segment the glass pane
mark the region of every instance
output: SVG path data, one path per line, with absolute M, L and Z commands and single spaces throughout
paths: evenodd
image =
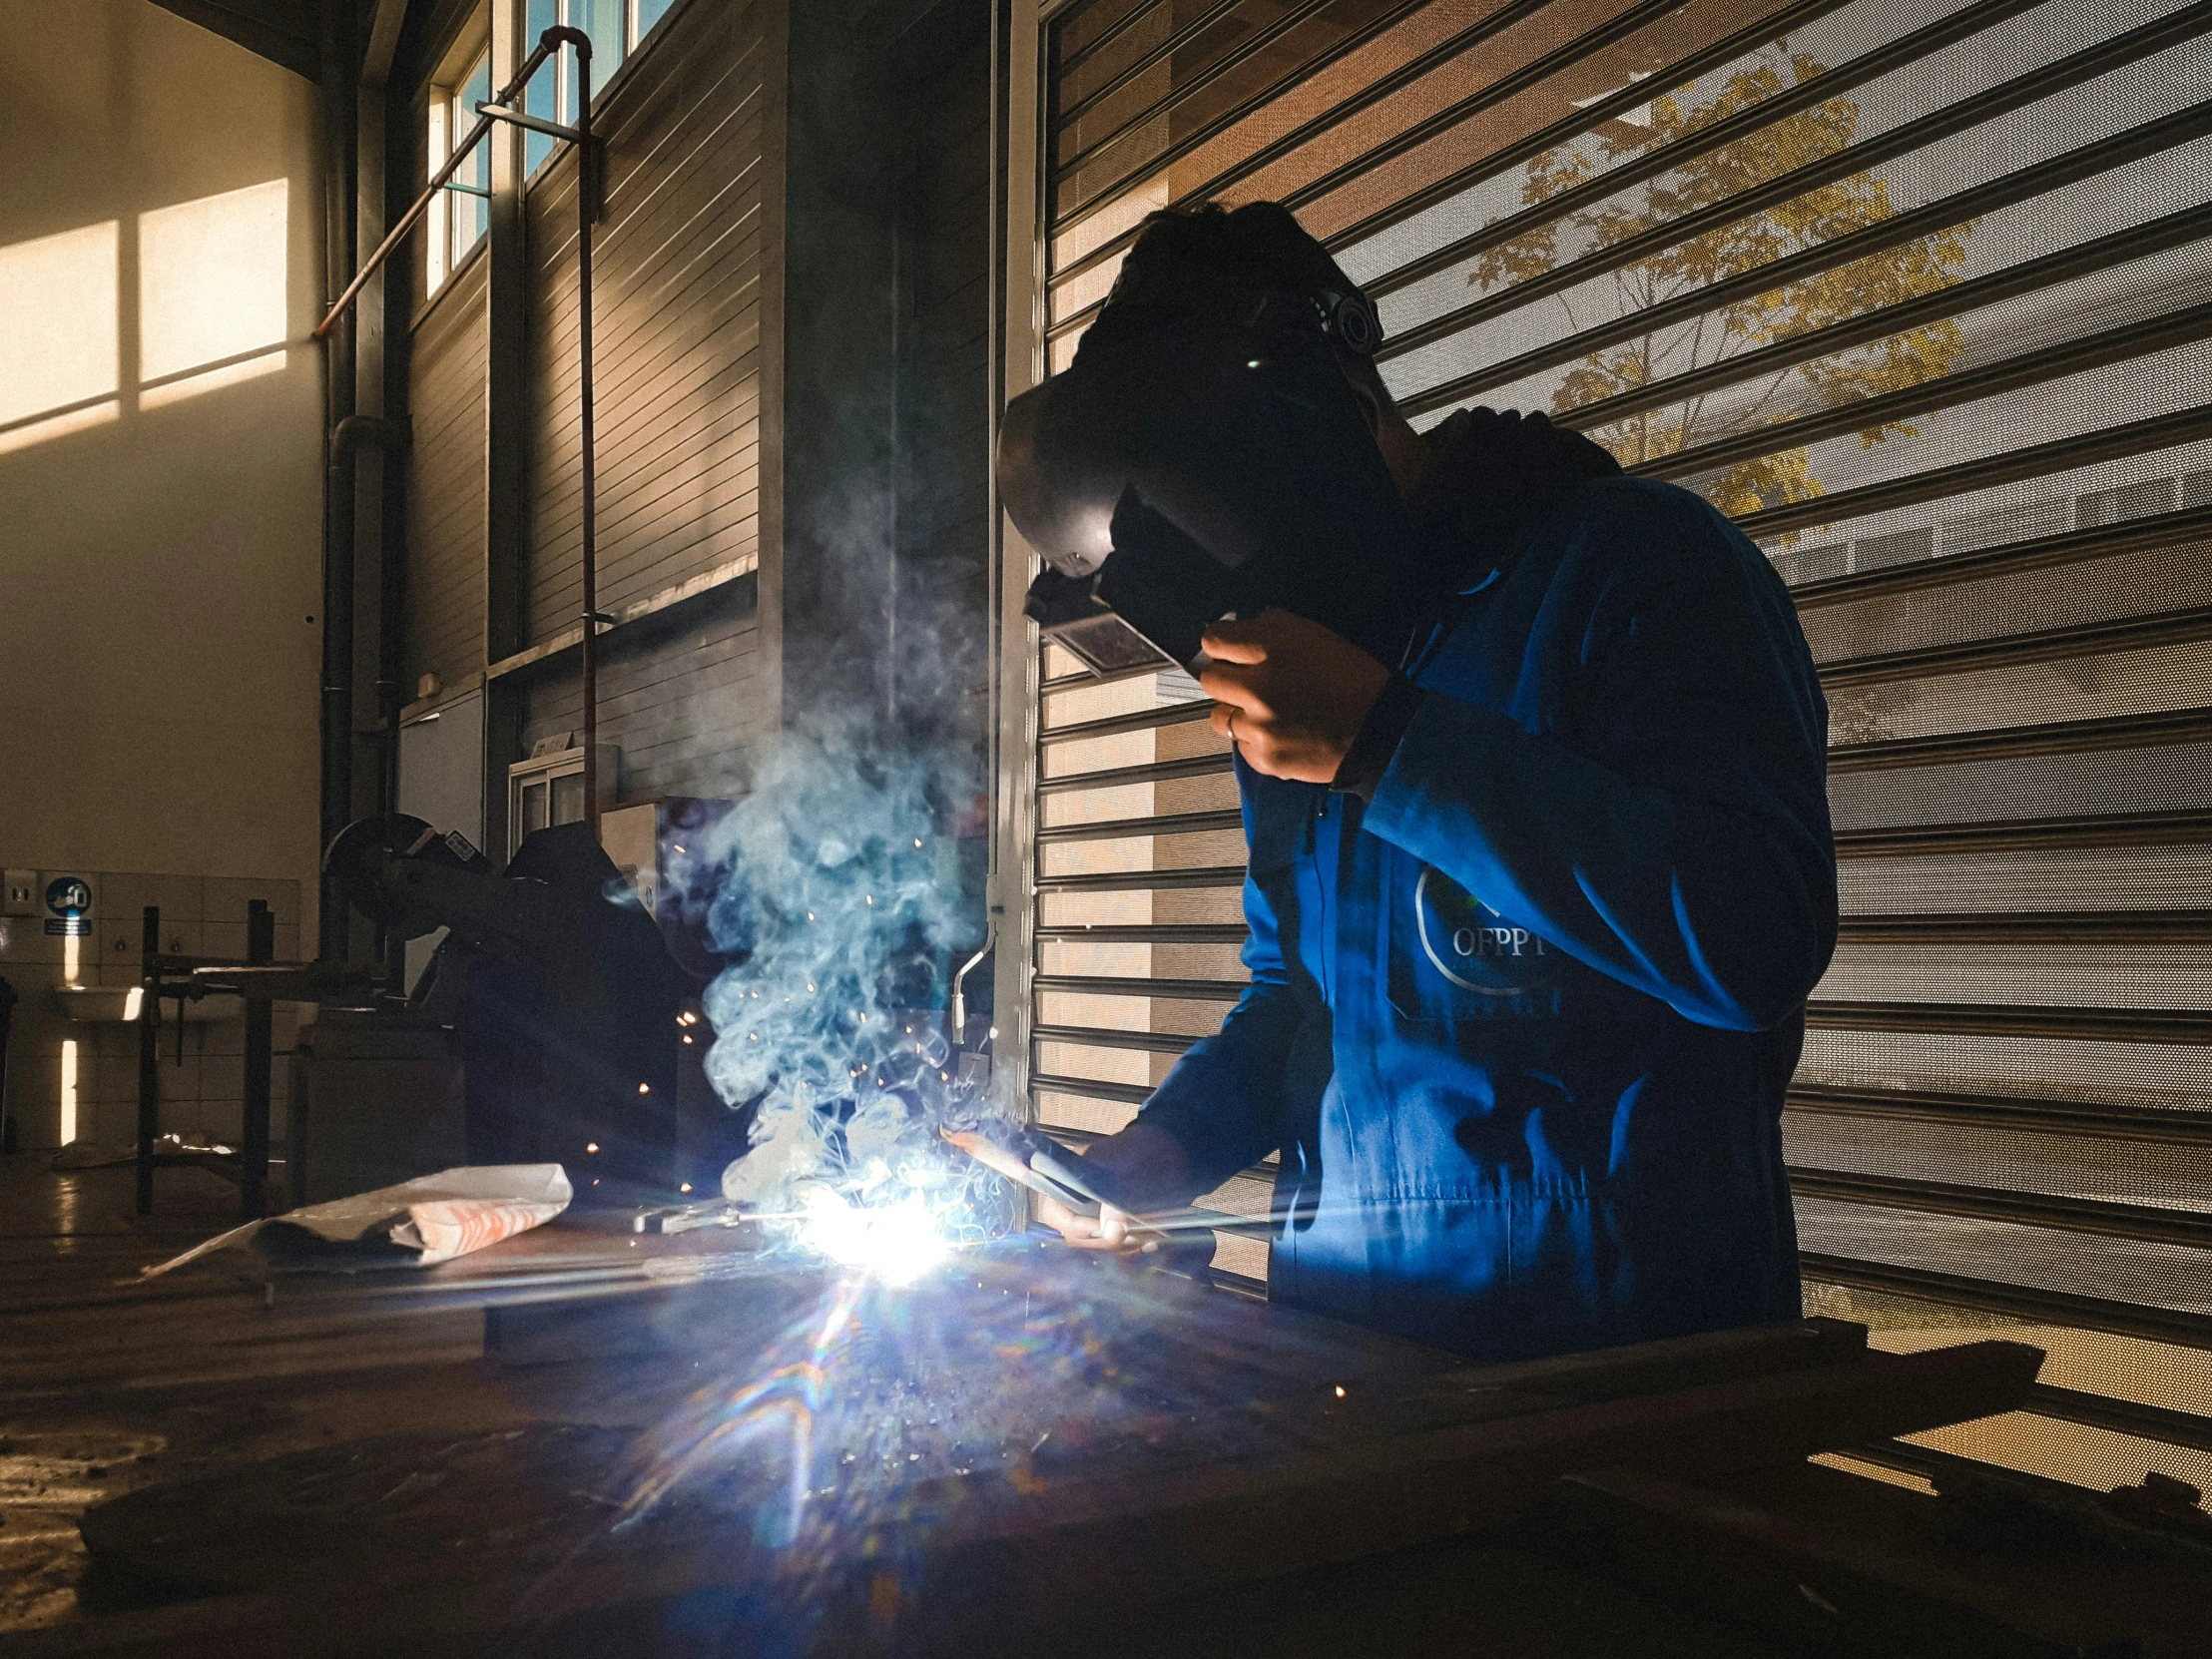
M 524 785 L 522 792 L 522 831 L 525 835 L 548 825 L 548 786 L 543 781 Z
M 549 62 L 534 75 L 524 91 L 523 108 L 526 113 L 548 120 L 560 120 L 561 116 L 556 102 L 557 68 L 555 62 Z M 525 50 L 533 50 L 544 32 L 558 23 L 558 0 L 528 0 Z M 556 141 L 547 135 L 525 131 L 525 176 L 534 173 L 555 148 Z
M 625 20 L 626 0 L 568 0 L 571 21 L 583 29 L 593 43 L 593 82 L 595 89 L 604 88 L 624 60 L 626 41 Z
M 451 191 L 453 220 L 452 257 L 456 261 L 485 234 L 488 228 L 488 198 Z M 476 66 L 455 98 L 451 121 L 455 139 L 463 138 L 479 119 L 476 105 L 488 101 L 492 93 L 488 53 Z M 452 181 L 487 193 L 490 187 L 490 156 L 488 139 L 479 141 Z
M 593 43 L 592 79 L 595 92 L 604 87 L 624 58 L 624 0 L 565 0 L 569 24 L 582 29 Z M 578 105 L 576 54 L 565 47 L 561 55 L 564 120 L 573 122 Z
M 584 779 L 580 772 L 552 779 L 552 822 L 555 826 L 579 822 L 584 818 Z
M 636 0 L 636 19 L 635 40 L 642 42 L 673 7 L 675 0 Z

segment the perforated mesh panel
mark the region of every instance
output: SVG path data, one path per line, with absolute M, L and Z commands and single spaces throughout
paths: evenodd
M 1065 366 L 1146 212 L 1191 200 L 1286 200 L 1381 304 L 1385 379 L 1420 426 L 1474 401 L 1542 409 L 1606 442 L 1631 469 L 1701 489 L 1765 548 L 1793 589 L 1832 703 L 1831 802 L 1842 857 L 1844 940 L 1817 997 L 1787 1125 L 1813 1307 L 1873 1321 L 1892 1347 L 1953 1338 L 1995 1321 L 2034 1332 L 2067 1398 L 1948 1434 L 1948 1448 L 2107 1486 L 2157 1467 L 2203 1482 L 2212 1406 L 2204 1250 L 2194 1232 L 2212 1203 L 2212 0 L 1093 0 L 1053 24 L 1047 57 L 1047 366 Z M 1235 992 L 1242 848 L 1226 755 L 1179 674 L 1085 683 L 1073 659 L 1043 656 L 1033 1068 L 1042 1120 L 1096 1133 L 1118 1127 Z M 2150 1411 L 2122 1422 L 2079 1398 Z

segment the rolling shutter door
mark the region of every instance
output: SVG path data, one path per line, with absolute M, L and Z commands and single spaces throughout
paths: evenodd
M 1065 367 L 1145 213 L 1177 202 L 1285 200 L 1381 303 L 1385 378 L 1420 427 L 1470 403 L 1542 409 L 1606 442 L 1632 471 L 1700 489 L 1763 547 L 1792 586 L 1832 704 L 1831 786 L 1846 918 L 1785 1118 L 1811 1309 L 1866 1320 L 1895 1349 L 2002 1327 L 2051 1352 L 2031 1409 L 1925 1437 L 1927 1444 L 2106 1488 L 2155 1468 L 2212 1487 L 2212 0 L 1096 0 L 1055 18 L 1046 44 L 1047 367 Z M 1093 680 L 1051 648 L 1040 663 L 1032 1087 L 1039 1121 L 1073 1137 L 1113 1130 L 1238 993 L 1242 843 L 1227 757 L 1185 676 Z M 1262 1272 L 1264 1238 L 1228 1237 L 1222 1265 Z M 1213 1199 L 1232 1212 L 1266 1203 L 1259 1171 Z

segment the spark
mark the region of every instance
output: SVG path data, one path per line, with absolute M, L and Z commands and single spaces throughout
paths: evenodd
M 642 1095 L 650 1093 L 650 1088 L 647 1083 L 641 1082 L 638 1086 L 638 1093 Z
M 890 1205 L 859 1206 L 826 1185 L 813 1185 L 802 1198 L 801 1238 L 809 1247 L 841 1265 L 862 1271 L 896 1287 L 909 1284 L 950 1255 L 951 1243 L 938 1231 L 937 1220 L 918 1192 Z
M 598 1153 L 600 1149 L 598 1143 L 594 1142 L 588 1142 L 585 1149 L 588 1154 L 594 1154 Z
M 687 1182 L 680 1185 L 680 1192 L 685 1193 L 689 1193 L 693 1191 L 693 1184 Z

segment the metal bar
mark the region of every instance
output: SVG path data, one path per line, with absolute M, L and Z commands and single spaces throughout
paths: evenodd
M 1066 78 L 1140 20 L 1159 8 L 1160 0 L 1140 0 L 1122 16 L 1101 30 L 1098 35 L 1051 68 L 1055 78 Z M 1069 17 L 1052 19 L 1052 27 L 1057 32 L 1087 8 L 1077 8 Z
M 1807 445 L 1828 438 L 2031 386 L 2197 341 L 2212 334 L 2212 300 L 2185 309 L 2122 325 L 1959 372 L 1936 376 L 1897 390 L 1778 421 L 1629 467 L 1629 476 L 1676 478 Z
M 1215 706 L 1210 700 L 1198 700 L 1091 720 L 1041 732 L 1038 741 L 1041 747 L 1142 731 L 1162 729 L 1209 719 Z
M 1154 836 L 1240 830 L 1243 824 L 1242 809 L 1233 808 L 1216 811 L 1045 827 L 1040 827 L 1035 837 L 1040 844 L 1049 844 L 1107 840 L 1139 836 Z
M 273 1051 L 273 1004 L 265 997 L 248 996 L 244 1009 L 244 1070 L 242 1092 L 242 1139 L 239 1163 L 242 1220 L 253 1221 L 265 1214 L 270 1160 Z M 247 930 L 247 962 L 253 967 L 274 962 L 275 914 L 265 900 L 255 899 L 249 902 Z
M 1143 125 L 1189 100 L 1269 47 L 1300 24 L 1321 12 L 1331 0 L 1294 0 L 1274 20 L 1169 90 L 1167 95 L 1067 161 L 1058 164 L 1051 175 L 1055 190 Z M 1279 76 L 1266 90 L 1270 97 L 1306 73 L 1304 65 Z M 1507 0 L 1506 10 L 1528 11 L 1548 0 Z M 1149 172 L 1168 162 L 1166 157 L 1145 158 Z M 1097 196 L 1064 211 L 1081 214 Z M 1118 179 L 1100 195 L 1111 193 L 1122 181 Z
M 1029 1080 L 1032 1093 L 1051 1092 L 1124 1104 L 1141 1104 L 1151 1097 L 1151 1086 L 1113 1083 L 1102 1080 L 1033 1072 Z M 1080 1132 L 1060 1130 L 1051 1125 L 1041 1125 L 1048 1132 L 1058 1137 Z
M 1787 1171 L 1792 1191 L 1796 1197 L 2004 1223 L 2081 1234 L 2198 1249 L 2212 1249 L 2212 1215 L 2156 1207 L 1888 1176 L 1792 1167 Z
M 579 128 L 571 128 L 506 108 L 498 102 L 480 102 L 474 108 L 479 115 L 497 121 L 504 121 L 525 129 L 581 146 L 588 142 L 588 136 Z M 489 191 L 478 191 L 474 193 L 489 196 Z M 447 187 L 466 190 L 472 187 Z
M 2020 1408 L 2036 1415 L 2109 1430 L 2199 1451 L 2212 1452 L 2212 1416 L 2039 1382 L 2032 1387 Z
M 1038 974 L 1032 978 L 1032 989 L 1039 993 L 1051 992 L 1122 996 L 1169 1000 L 1238 1001 L 1250 987 L 1246 982 L 1105 976 L 1052 975 Z
M 1879 511 L 2173 446 L 2212 434 L 2212 403 L 2190 408 L 1887 481 L 1742 515 L 1732 522 L 1754 540 L 1810 525 L 1838 523 Z
M 1580 358 L 1605 347 L 1846 265 L 1990 212 L 2081 181 L 2212 132 L 2212 100 L 2207 100 L 1901 214 L 1655 305 L 1583 329 L 1397 399 L 1401 412 L 1414 416 Z
M 1242 887 L 1247 867 L 1241 863 L 1233 865 L 1200 866 L 1188 869 L 1109 872 L 1037 877 L 1034 884 L 1037 892 L 1092 892 Z
M 581 695 L 583 707 L 585 823 L 595 842 L 601 829 L 597 694 L 599 612 L 597 593 L 595 502 L 595 455 L 592 314 L 592 237 L 596 194 L 592 150 L 592 42 L 582 30 L 564 26 L 546 30 L 538 49 L 565 39 L 577 56 L 578 98 L 576 150 L 578 223 L 577 323 L 580 382 L 579 425 L 583 610 L 581 652 Z
M 1233 769 L 1231 752 L 1224 752 L 1096 772 L 1087 772 L 1040 779 L 1035 786 L 1038 796 L 1117 788 L 1128 785 L 1231 773 Z
M 2212 1010 L 2110 1008 L 2004 1004 L 1812 1000 L 1806 1006 L 1806 1024 L 1812 1029 L 1950 1035 L 1966 1035 L 2201 1046 L 2212 1043 Z
M 2194 708 L 2140 716 L 2075 721 L 1891 740 L 1833 747 L 1828 754 L 1830 775 L 2043 755 L 2085 753 L 2112 749 L 2184 745 L 2212 740 L 2212 708 Z
M 149 904 L 142 911 L 142 971 L 140 983 L 137 1132 L 136 1151 L 136 1213 L 143 1216 L 153 1214 L 154 1143 L 159 1133 L 159 1078 L 160 908 Z
M 1389 293 L 1514 239 L 1525 230 L 1551 222 L 1732 144 L 1893 71 L 1922 61 L 1933 53 L 2039 4 L 2041 0 L 1981 0 L 1788 88 L 1721 121 L 1695 129 L 1670 144 L 1646 151 L 1559 195 L 1488 224 L 1380 276 L 1372 286 L 1372 294 Z M 2026 78 L 2021 77 L 1978 95 L 1985 100 Z M 1823 166 L 1830 158 L 1821 158 L 1781 178 Z
M 1772 345 L 1631 388 L 1608 398 L 1552 411 L 1553 423 L 1585 432 L 1633 414 L 1785 370 L 1928 322 L 1941 320 L 2179 246 L 2212 233 L 2212 204 L 2200 205 L 1971 279 L 1779 340 Z
M 1037 687 L 1040 699 L 1065 691 L 1101 687 L 1159 674 L 1165 671 L 1159 663 L 1105 673 L 1095 673 L 1087 669 L 1041 679 Z
M 2212 1316 L 1946 1274 L 1919 1268 L 1804 1251 L 1800 1257 L 1801 1274 L 1806 1280 L 2019 1319 L 2030 1324 L 2049 1324 L 2212 1352 Z
M 1190 43 L 1200 33 L 1233 12 L 1242 0 L 1218 0 L 1214 6 L 1170 33 L 1165 39 L 1137 57 L 1071 106 L 1056 112 L 1054 124 L 1055 135 L 1077 123 L 1085 114 Z M 1169 99 L 1154 104 L 1135 119 L 1139 121 L 1148 120 L 1161 111 L 1164 104 L 1174 101 L 1172 91 Z M 1112 142 L 1130 130 L 1127 122 L 1105 142 Z M 1058 72 L 1064 81 L 1065 69 Z
M 1382 361 L 1519 309 L 1553 293 L 1635 264 L 1652 255 L 1856 173 L 1910 153 L 2161 51 L 2212 26 L 2212 0 L 2197 3 L 1917 118 L 1873 138 L 1840 149 L 1638 235 L 1608 245 L 1417 325 L 1384 342 L 1375 355 Z M 1658 169 L 1631 164 L 1488 227 L 1450 246 L 1453 261 L 1495 246 L 1664 169 L 1687 154 L 1697 154 L 1712 134 L 1744 117 L 1701 131 L 1688 153 L 1668 145 L 1645 160 L 1669 159 Z M 1983 0 L 1995 10 L 2022 9 L 2029 0 Z
M 1480 41 L 1487 19 L 1403 65 L 1180 195 L 1182 200 L 1210 198 L 1259 173 Z M 1649 98 L 1644 83 L 1635 83 L 1543 129 L 1539 135 L 1453 174 L 1449 188 L 1427 187 L 1323 240 L 1333 253 L 1481 180 L 1467 175 L 1489 166 L 1493 174 L 1589 130 Z M 1842 5 L 1848 0 L 1799 0 L 1647 77 L 1647 83 L 1676 87 L 1746 51 Z M 1446 126 L 1468 119 L 1539 80 L 1531 65 L 1483 88 L 1427 120 Z M 1606 22 L 1537 61 L 1546 74 L 1617 39 L 1613 23 Z M 1325 192 L 1390 159 L 1399 152 L 1390 142 L 1323 175 Z M 1132 228 L 1054 273 L 1056 280 L 1074 276 L 1122 253 L 1135 237 Z M 1153 159 L 1145 171 L 1110 188 L 1108 196 L 1126 195 L 1198 145 L 1180 142 L 1171 155 Z M 1250 98 L 1194 139 L 1203 144 L 1248 117 L 1258 105 Z M 1330 54 L 1301 66 L 1296 76 L 1310 78 L 1345 54 L 1335 47 Z M 1303 186 L 1286 200 L 1295 207 L 1310 199 Z M 1270 102 L 1283 90 L 1280 82 L 1260 95 Z M 1363 30 L 1350 44 L 1365 45 L 1372 31 Z M 1099 197 L 1060 217 L 1091 209 Z M 1074 323 L 1073 316 L 1056 324 L 1056 334 Z M 1386 27 L 1399 19 L 1395 13 L 1380 21 Z M 1649 20 L 1638 7 L 1635 27 Z M 1086 321 L 1096 306 L 1076 314 Z
M 1962 1128 L 2019 1131 L 2143 1144 L 2212 1148 L 2212 1113 L 2012 1097 L 1898 1090 L 1792 1085 L 1786 1097 L 1786 1111 L 1802 1116 L 1937 1123 Z
M 1986 579 L 2158 548 L 2212 536 L 2212 506 L 2174 512 L 1829 578 L 1792 588 L 1792 599 L 1800 611 Z
M 1103 1048 L 1181 1054 L 1200 1039 L 1187 1035 L 1121 1030 L 1117 1029 L 1050 1025 L 1035 1025 L 1030 1032 L 1031 1044 L 1056 1043 Z
M 1840 941 L 1855 944 L 1928 944 L 1964 943 L 2069 945 L 2102 944 L 2140 946 L 2212 943 L 2212 909 L 2139 910 L 1986 912 L 1982 913 L 1914 913 L 1887 915 L 1847 915 L 1841 919 Z
M 2121 619 L 1837 660 L 1818 666 L 1823 688 L 1853 687 L 2194 642 L 2212 636 L 2212 606 L 2199 606 Z
M 1935 853 L 2190 844 L 2212 841 L 2212 812 L 2175 812 L 2070 817 L 1881 828 L 1839 832 L 1835 844 L 1839 857 L 1883 857 Z
M 1141 942 L 1160 944 L 1223 944 L 1242 945 L 1249 931 L 1244 923 L 1230 924 L 1154 924 L 1042 926 L 1034 929 L 1034 938 L 1040 942 L 1066 943 Z
M 365 262 L 312 331 L 312 338 L 323 339 L 348 309 L 365 283 L 403 241 L 455 172 L 468 160 L 478 142 L 486 136 L 494 124 L 493 118 L 484 114 L 452 150 L 446 162 Z M 492 102 L 506 104 L 519 94 L 536 70 L 560 43 L 555 37 L 564 31 L 549 29 L 509 83 L 495 94 Z

